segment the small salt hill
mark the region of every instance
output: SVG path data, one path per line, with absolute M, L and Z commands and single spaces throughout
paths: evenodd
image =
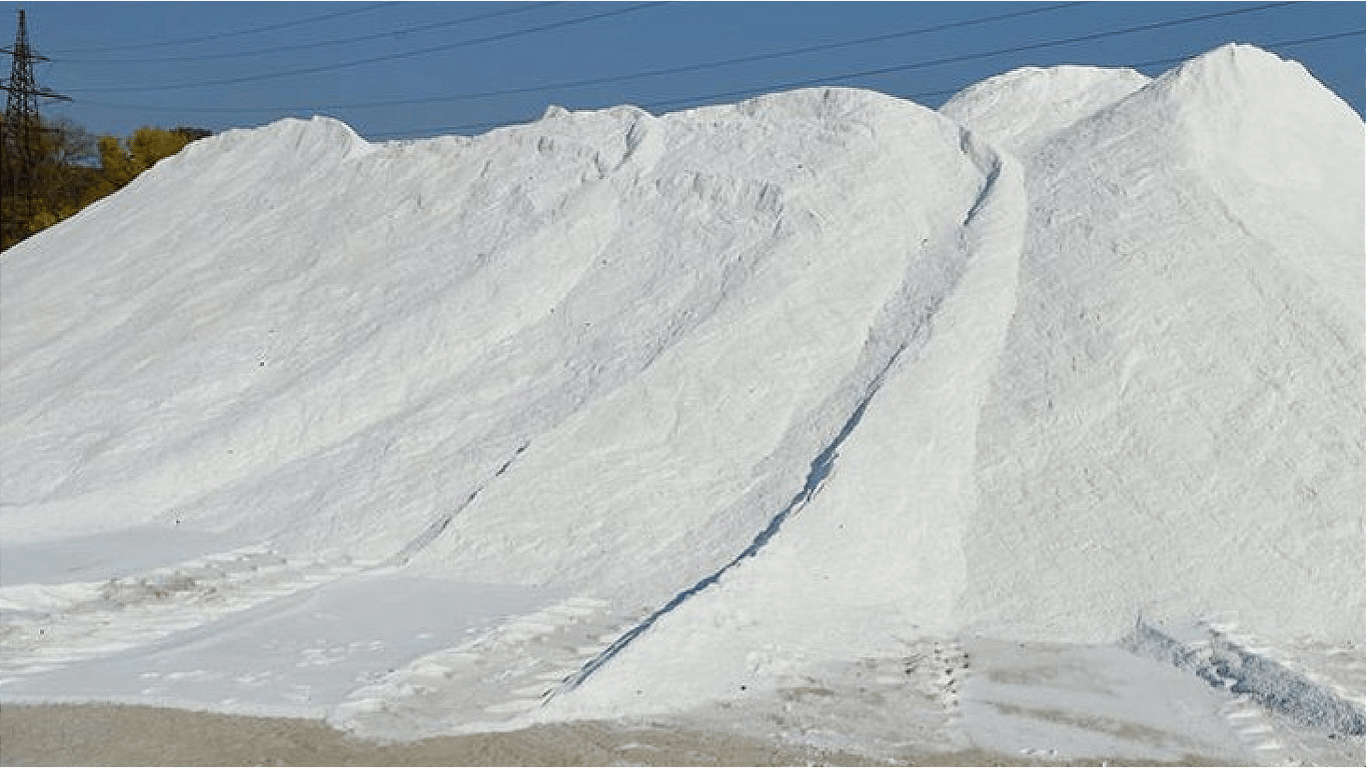
M 1021 265 L 1019 305 L 979 431 L 978 484 L 984 493 L 967 540 L 969 562 L 994 564 L 973 572 L 962 601 L 970 621 L 1102 637 L 1140 610 L 1204 615 L 1231 610 L 1265 634 L 1361 638 L 1366 627 L 1366 596 L 1353 574 L 1366 560 L 1359 501 L 1366 497 L 1363 329 L 1363 144 L 1361 119 L 1299 67 L 1252 48 L 1233 46 L 1187 63 L 1116 104 L 1049 139 L 1026 157 L 1031 218 Z
M 0 259 L 0 535 L 9 563 L 0 594 L 8 630 L 0 697 L 86 696 L 241 709 L 300 673 L 247 671 L 194 690 L 212 671 L 169 669 L 262 636 L 305 633 L 314 615 L 349 615 L 348 633 L 386 623 L 386 637 L 322 654 L 352 677 L 300 681 L 268 703 L 373 736 L 410 737 L 563 718 L 692 713 L 716 727 L 775 727 L 775 737 L 887 756 L 911 742 L 1017 750 L 1050 739 L 1070 757 L 1323 759 L 1361 720 L 1362 666 L 1326 662 L 1366 641 L 1361 499 L 1366 497 L 1363 128 L 1360 118 L 1298 65 L 1249 46 L 1226 46 L 1151 80 L 1132 71 L 1071 67 L 1015 71 L 967 89 L 938 112 L 860 89 L 810 89 L 657 117 L 627 106 L 593 113 L 550 109 L 539 122 L 471 137 L 370 145 L 333 119 L 291 120 L 201 140 L 79 216 L 12 249 Z M 1273 754 L 1231 730 L 1211 680 L 1216 658 L 1263 659 L 1275 647 L 1275 671 L 1237 678 L 1253 711 L 1295 721 Z M 1086 670 L 1087 696 L 1056 680 L 1001 687 L 1040 667 Z M 1301 700 L 1259 695 L 1269 680 L 1322 694 L 1316 721 Z M 1081 738 L 1058 724 L 1100 712 L 1119 724 Z M 403 618 L 380 619 L 383 590 L 405 590 Z M 149 667 L 175 684 L 119 686 Z M 1190 718 L 1173 719 L 1151 701 L 1179 701 Z M 1042 690 L 1064 701 L 1036 717 Z M 54 635 L 68 661 L 50 666 Z M 740 696 L 751 719 L 728 716 Z

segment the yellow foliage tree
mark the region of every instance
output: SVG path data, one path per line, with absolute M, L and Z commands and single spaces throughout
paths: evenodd
M 24 179 L 24 188 L 5 197 L 5 223 L 0 238 L 0 248 L 6 248 L 78 212 L 86 206 L 120 189 L 156 163 L 179 152 L 187 143 L 210 133 L 201 129 L 187 128 L 166 129 L 142 127 L 123 141 L 113 136 L 100 136 L 97 141 L 90 133 L 66 120 L 44 122 L 40 130 L 29 132 L 30 152 L 36 163 Z M 0 131 L 6 138 L 5 152 L 14 155 L 12 132 Z M 99 167 L 92 165 L 98 157 Z
M 91 165 L 95 158 L 95 139 L 90 133 L 63 118 L 51 121 L 41 119 L 36 125 L 14 130 L 0 115 L 0 134 L 3 138 L 5 176 L 3 206 L 5 215 L 0 234 L 0 245 L 6 248 L 30 235 L 75 213 L 85 204 L 85 189 L 96 171 Z
M 104 136 L 99 139 L 99 151 L 103 176 L 116 189 L 121 188 L 156 163 L 179 152 L 191 140 L 184 132 L 143 126 L 122 142 L 113 136 Z

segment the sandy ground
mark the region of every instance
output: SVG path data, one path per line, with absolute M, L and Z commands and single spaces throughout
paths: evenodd
M 706 733 L 670 727 L 593 722 L 539 726 L 519 731 L 436 738 L 412 743 L 380 744 L 355 739 L 315 721 L 234 716 L 145 707 L 94 705 L 0 706 L 0 765 L 374 765 L 727 765 L 874 765 L 885 764 L 848 754 L 813 751 L 725 734 Z M 976 751 L 908 756 L 904 764 L 937 765 L 1022 765 L 1020 758 Z

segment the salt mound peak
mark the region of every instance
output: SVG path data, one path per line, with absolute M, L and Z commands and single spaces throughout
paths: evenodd
M 200 160 L 205 156 L 238 151 L 249 153 L 265 152 L 283 158 L 289 156 L 306 163 L 331 158 L 346 158 L 366 151 L 372 146 L 341 119 L 324 116 L 314 116 L 309 118 L 284 118 L 258 128 L 229 130 L 192 143 L 181 156 L 187 160 Z
M 304 147 L 333 145 L 348 149 L 358 145 L 368 144 L 350 126 L 340 119 L 321 115 L 316 115 L 309 118 L 283 118 L 259 129 L 243 131 L 264 142 L 280 142 L 296 148 Z M 234 135 L 238 131 L 230 131 L 225 135 Z
M 1329 125 L 1328 130 L 1341 131 L 1345 126 L 1360 125 L 1361 119 L 1343 100 L 1316 80 L 1302 65 L 1251 45 L 1228 44 L 1188 61 L 1160 75 L 1131 99 L 1133 106 L 1117 105 L 1116 121 L 1142 120 L 1141 112 L 1149 112 L 1149 121 L 1171 125 L 1175 131 L 1214 137 L 1283 133 L 1297 139 L 1306 131 L 1317 131 Z M 1214 143 L 1199 149 L 1218 149 Z M 1294 128 L 1297 123 L 1304 123 L 1303 130 Z
M 1147 85 L 1151 79 L 1134 70 L 1125 68 L 1103 68 L 1066 65 L 1046 68 L 1030 67 L 1014 70 L 969 87 L 954 96 L 940 108 L 941 113 L 987 135 L 1001 146 L 1015 152 L 1024 152 L 1061 130 L 1116 103 Z
M 1303 65 L 1293 60 L 1288 60 L 1254 45 L 1230 43 L 1184 62 L 1161 76 L 1156 87 L 1184 91 L 1192 95 L 1200 92 L 1211 105 L 1236 104 L 1253 99 L 1275 99 L 1288 98 L 1295 102 L 1332 100 L 1340 103 L 1350 111 L 1344 102 L 1315 79 Z
M 1360 223 L 1366 219 L 1366 136 L 1361 119 L 1342 99 L 1318 82 L 1303 66 L 1251 45 L 1228 44 L 1174 68 L 1114 109 L 1101 131 L 1120 131 L 1127 125 L 1145 123 L 1161 137 L 1157 147 L 1172 165 L 1196 167 L 1244 228 L 1284 251 L 1286 266 L 1313 279 L 1318 291 L 1329 294 L 1336 313 L 1350 327 L 1361 327 L 1361 255 L 1366 249 L 1366 233 Z M 1065 141 L 1054 150 L 1055 156 L 1071 152 Z

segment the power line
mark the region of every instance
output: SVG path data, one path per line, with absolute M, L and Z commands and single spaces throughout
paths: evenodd
M 1059 10 L 1085 4 L 1081 2 L 1065 2 L 1047 6 L 947 23 L 940 25 L 793 49 L 680 66 L 657 70 L 550 84 L 463 94 L 453 94 L 408 102 L 404 101 L 375 102 L 353 105 L 329 105 L 322 108 L 337 109 L 398 106 L 409 103 L 470 100 L 609 84 L 633 80 L 681 74 L 777 59 L 903 38 Z
M 234 51 L 218 53 L 163 57 L 119 59 L 85 59 L 60 57 L 56 62 L 63 64 L 136 64 L 202 61 L 246 57 L 352 44 L 390 37 L 430 31 L 495 18 L 533 11 L 559 4 L 555 1 L 534 3 L 519 3 L 515 7 L 456 19 L 342 39 L 337 39 L 244 51 Z
M 339 105 L 245 108 L 160 107 L 92 102 L 83 103 L 114 108 L 195 112 L 287 112 L 345 109 L 465 100 L 604 84 L 721 67 L 739 63 L 792 56 L 811 51 L 853 46 L 879 40 L 983 23 L 1025 13 L 1017 12 L 964 20 L 928 28 L 898 32 L 716 61 L 703 62 L 647 72 L 639 72 L 546 85 L 533 85 L 503 90 L 409 99 Z M 637 103 L 646 109 L 659 110 L 686 104 L 710 103 L 728 97 L 736 97 L 925 68 L 1071 44 L 1296 5 L 1292 2 L 1272 2 L 1075 36 L 931 60 L 784 82 L 772 82 L 746 89 Z M 482 129 L 534 120 L 533 114 L 505 120 L 411 129 L 373 134 L 376 138 L 396 137 Z M 1268 43 L 1257 43 L 1263 47 L 1290 47 L 1365 35 L 1365 28 Z M 1182 61 L 1189 57 L 1171 57 L 1127 65 L 1136 68 Z M 900 95 L 905 98 L 921 98 L 956 93 L 960 88 Z M 1029 11 L 1037 13 L 1071 7 L 1078 3 L 1063 3 Z
M 530 28 L 518 30 L 431 47 L 338 63 L 202 82 L 152 86 L 118 86 L 98 88 L 69 89 L 77 93 L 92 93 L 138 91 L 142 92 L 176 90 L 228 85 L 309 74 L 313 74 L 369 64 L 396 60 L 485 43 L 494 42 L 535 33 L 572 26 L 666 5 L 666 2 L 645 2 Z
M 492 129 L 529 122 L 535 119 L 528 116 L 504 120 L 445 126 L 435 126 L 371 134 L 376 139 L 410 137 L 414 134 L 427 135 L 438 135 L 442 133 Z M 1366 36 L 1366 28 L 1332 33 L 1297 39 L 1260 43 L 1257 45 L 1268 50 L 1309 44 L 1352 37 Z M 954 95 L 973 83 L 966 83 L 956 87 L 935 90 L 896 94 L 899 98 L 912 99 Z M 1194 54 L 1127 64 L 1112 64 L 1107 66 L 1126 66 L 1133 69 L 1188 61 Z M 679 99 L 643 103 L 636 105 L 647 111 L 674 105 L 679 102 L 694 100 L 705 103 L 707 98 L 698 96 Z M 750 95 L 784 90 L 784 86 L 780 84 L 745 91 L 733 92 L 727 95 Z
M 1176 26 L 1293 5 L 1294 1 L 1268 3 L 1231 10 L 1144 24 L 1125 28 L 981 52 L 826 76 L 789 81 L 762 87 L 715 93 L 693 97 L 684 97 L 656 102 L 651 106 L 668 106 L 696 101 L 711 101 L 724 98 L 741 97 L 771 89 L 783 90 L 825 84 L 835 81 L 869 77 L 991 58 L 1002 55 L 1037 50 Z
M 537 85 L 481 92 L 378 102 L 266 108 L 189 108 L 181 111 L 202 113 L 273 112 L 375 108 L 450 101 L 463 101 L 606 84 L 729 66 L 734 64 L 787 57 L 815 51 L 844 47 L 1015 17 L 1030 13 L 1041 13 L 1075 6 L 1080 3 L 1063 3 L 1042 8 L 978 18 L 931 27 L 731 59 L 700 63 L 641 73 L 633 73 L 545 85 Z M 887 67 L 763 85 L 749 88 L 649 102 L 648 107 L 668 107 L 691 103 L 703 103 L 728 98 L 749 96 L 757 93 L 823 84 L 838 80 L 846 80 L 983 59 L 1007 54 L 1040 49 L 1170 27 L 1294 5 L 1294 2 L 1273 2 L 1094 33 L 1068 38 Z M 145 108 L 140 106 L 105 104 L 117 108 Z
M 1366 35 L 1366 28 L 1326 34 L 1306 38 L 1261 44 L 1258 46 L 1269 49 L 1294 47 L 1326 41 Z M 1130 64 L 1128 66 L 1135 69 L 1170 64 L 1185 61 L 1187 57 L 1170 57 L 1162 59 L 1152 60 Z
M 418 104 L 473 100 L 609 84 L 681 74 L 790 57 L 926 34 L 1055 11 L 1082 5 L 1082 2 L 1065 2 L 1047 6 L 963 20 L 937 25 L 823 44 L 677 66 L 671 68 L 547 84 L 524 86 L 514 88 L 427 97 L 355 103 L 304 105 L 285 107 L 257 107 L 242 109 L 220 107 L 198 108 L 189 111 L 212 112 L 322 110 L 385 108 Z M 131 109 L 144 108 L 137 105 L 103 105 Z
M 297 20 L 248 29 L 217 33 L 195 37 L 153 42 L 111 46 L 65 49 L 55 49 L 53 53 L 83 53 L 152 48 L 191 44 L 272 31 L 321 22 L 351 15 L 369 12 L 381 8 L 399 4 L 396 2 L 382 2 L 369 5 Z

